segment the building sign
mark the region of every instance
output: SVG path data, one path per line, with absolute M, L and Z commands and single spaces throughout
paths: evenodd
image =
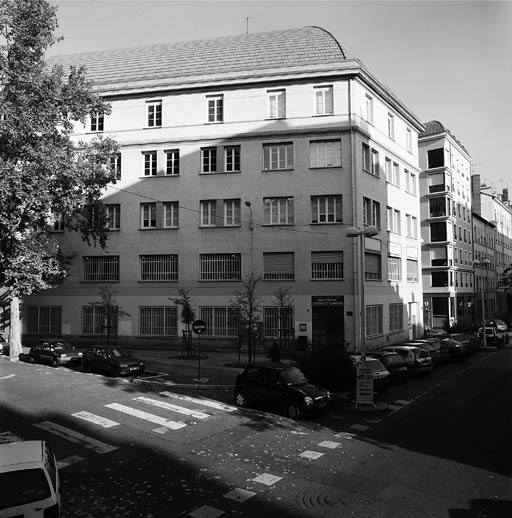
M 356 405 L 361 404 L 369 404 L 373 405 L 373 374 L 371 368 L 366 367 L 362 361 L 357 368 L 357 384 L 356 401 Z
M 324 306 L 335 307 L 344 307 L 344 296 L 312 296 L 312 306 L 315 307 L 321 306 L 326 307 Z

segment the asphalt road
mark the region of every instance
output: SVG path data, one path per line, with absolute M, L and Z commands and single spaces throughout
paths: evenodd
M 488 353 L 478 353 L 463 364 L 450 364 L 434 370 L 431 376 L 393 387 L 382 397 L 391 407 L 387 415 L 341 413 L 335 409 L 310 421 L 297 422 L 259 409 L 238 409 L 230 405 L 231 393 L 146 388 L 123 379 L 113 379 L 66 369 L 0 361 L 0 440 L 44 438 L 51 444 L 61 465 L 63 517 L 175 517 L 213 518 L 219 516 L 261 517 L 392 518 L 509 518 L 512 514 L 512 464 L 510 459 L 512 371 L 512 349 Z

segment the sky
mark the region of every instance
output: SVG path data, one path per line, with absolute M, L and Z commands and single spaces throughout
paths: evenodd
M 483 181 L 500 193 L 504 187 L 512 188 L 512 162 L 509 158 L 508 146 L 512 144 L 512 1 L 456 1 L 376 0 L 372 1 L 274 0 L 229 1 L 111 0 L 49 0 L 56 7 L 59 24 L 57 34 L 65 38 L 49 50 L 48 56 L 159 43 L 167 43 L 293 28 L 311 25 L 319 26 L 329 31 L 352 56 L 362 61 L 381 82 L 387 85 L 421 121 L 438 120 L 462 143 L 473 159 L 473 173 L 479 173 Z

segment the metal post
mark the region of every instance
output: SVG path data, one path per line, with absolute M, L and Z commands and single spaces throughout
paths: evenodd
M 483 347 L 487 346 L 486 332 L 485 323 L 485 300 L 484 285 L 483 274 L 483 270 L 481 267 L 481 303 L 482 309 L 481 307 L 482 313 L 482 337 Z
M 365 236 L 362 232 L 360 235 L 360 293 L 361 315 L 361 337 L 360 352 L 363 363 L 366 356 L 366 323 L 365 292 L 365 259 L 364 255 L 365 241 Z

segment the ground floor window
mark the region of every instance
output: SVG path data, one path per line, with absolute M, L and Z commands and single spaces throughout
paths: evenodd
M 367 337 L 379 335 L 383 333 L 383 305 L 367 305 L 366 308 L 366 333 Z
M 178 332 L 177 327 L 177 307 L 171 306 L 145 306 L 143 307 L 139 307 L 139 334 L 142 336 L 177 336 Z
M 58 335 L 62 333 L 62 306 L 27 306 L 27 333 L 32 334 L 56 334 Z
M 294 307 L 284 307 L 275 306 L 271 307 L 263 307 L 264 337 L 269 338 L 280 337 L 292 335 L 293 337 L 294 323 Z
M 389 332 L 397 331 L 401 331 L 403 328 L 403 304 L 398 304 L 393 303 L 389 305 Z
M 87 306 L 82 306 L 82 315 L 81 330 L 82 334 L 93 335 L 117 335 L 118 331 L 118 321 L 116 312 L 113 310 L 113 314 L 110 318 L 108 323 L 104 308 L 89 305 Z
M 206 323 L 206 330 L 204 334 L 206 336 L 221 337 L 237 337 L 239 334 L 239 311 L 231 307 L 200 307 L 199 309 L 200 319 Z

